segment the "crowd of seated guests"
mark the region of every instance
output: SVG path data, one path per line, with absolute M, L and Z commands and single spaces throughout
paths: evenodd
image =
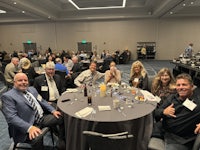
M 19 59 L 15 52 L 11 55 L 13 56 L 9 64 L 7 64 L 4 71 L 4 76 L 11 89 L 14 83 L 14 78 L 17 72 L 21 72 L 25 73 L 29 81 L 29 85 L 33 85 L 39 94 L 55 108 L 56 108 L 58 98 L 67 88 L 84 87 L 85 85 L 93 85 L 100 79 L 104 77 L 104 83 L 121 83 L 121 73 L 116 64 L 120 63 L 120 54 L 116 53 L 113 55 L 108 52 L 103 51 L 100 58 L 95 51 L 91 57 L 91 58 L 88 70 L 82 70 L 82 65 L 80 60 L 90 58 L 83 51 L 81 54 L 73 55 L 63 52 L 62 54 L 58 55 L 48 51 L 45 61 L 46 65 L 44 74 L 36 74 L 33 67 L 31 65 L 31 61 L 25 55 Z M 186 74 L 178 75 L 175 80 L 169 68 L 162 68 L 157 74 L 152 82 L 151 93 L 156 96 L 160 97 L 161 101 L 155 110 L 155 119 L 159 124 L 159 130 L 156 131 L 156 136 L 161 135 L 163 138 L 168 140 L 167 146 L 178 146 L 178 149 L 183 148 L 190 149 L 194 141 L 196 133 L 200 133 L 200 124 L 199 116 L 200 104 L 198 100 L 199 95 L 198 90 L 193 88 L 194 87 L 193 82 L 190 76 Z M 130 86 L 146 90 L 148 89 L 148 75 L 146 70 L 141 62 L 137 60 L 132 63 L 129 82 Z M 66 72 L 65 83 L 56 72 L 56 70 L 61 70 Z M 102 65 L 99 69 L 96 61 L 101 58 L 103 61 Z M 192 108 L 186 104 L 183 104 L 185 100 L 195 107 Z M 129 55 L 126 49 L 122 54 L 126 57 Z M 126 59 L 123 63 L 127 63 Z M 169 139 L 171 136 L 173 140 Z M 155 135 L 154 131 L 152 136 Z M 117 54 L 118 58 L 115 57 Z

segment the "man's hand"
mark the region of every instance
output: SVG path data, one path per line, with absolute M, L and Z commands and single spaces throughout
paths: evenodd
M 37 137 L 38 136 L 42 133 L 41 129 L 35 126 L 32 126 L 29 131 L 29 139 L 31 140 Z
M 52 114 L 57 118 L 59 118 L 61 116 L 61 112 L 57 111 L 54 111 Z
M 164 109 L 163 114 L 167 116 L 175 117 L 177 116 L 173 114 L 175 114 L 175 108 L 172 106 L 174 106 L 173 102 L 171 105 Z
M 196 134 L 200 133 L 200 123 L 198 124 L 196 124 L 196 129 L 194 131 L 195 135 Z

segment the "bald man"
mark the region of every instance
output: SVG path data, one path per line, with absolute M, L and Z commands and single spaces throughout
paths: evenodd
M 28 87 L 29 84 L 27 75 L 23 73 L 17 73 L 14 78 L 14 87 L 9 91 L 3 94 L 1 98 L 3 104 L 2 111 L 4 115 L 9 126 L 9 133 L 10 135 L 13 139 L 15 143 L 21 142 L 30 141 L 32 145 L 32 149 L 41 149 L 43 145 L 41 141 L 43 139 L 36 141 L 38 142 L 32 142 L 32 140 L 39 136 L 42 132 L 40 127 L 47 127 L 45 126 L 54 127 L 58 125 L 59 125 L 60 128 L 59 133 L 59 143 L 64 143 L 64 131 L 63 117 L 62 117 L 60 112 L 56 110 L 43 99 L 42 98 L 38 93 L 36 89 L 32 87 Z M 60 144 L 59 146 L 58 144 L 58 149 L 62 149 Z
M 11 88 L 13 85 L 14 75 L 15 77 L 16 72 L 20 71 L 19 70 L 18 66 L 19 64 L 19 58 L 15 57 L 12 58 L 10 63 L 6 65 L 4 73 L 5 80 L 7 81 L 9 87 Z

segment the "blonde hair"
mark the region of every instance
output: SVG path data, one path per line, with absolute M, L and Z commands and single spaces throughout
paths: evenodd
M 133 63 L 131 67 L 130 75 L 130 79 L 133 75 L 135 75 L 134 67 L 135 68 L 136 67 L 140 67 L 141 69 L 141 76 L 144 78 L 146 76 L 147 72 L 143 65 L 140 61 L 137 61 L 133 62 Z
M 162 68 L 157 74 L 154 79 L 152 83 L 151 92 L 154 94 L 159 90 L 162 85 L 161 76 L 165 73 L 166 73 L 170 76 L 170 80 L 167 86 L 170 88 L 168 89 L 175 89 L 175 80 L 170 70 L 171 69 L 166 68 Z

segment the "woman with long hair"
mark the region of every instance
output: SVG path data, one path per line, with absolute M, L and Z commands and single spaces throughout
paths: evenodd
M 148 89 L 148 77 L 146 69 L 145 69 L 143 64 L 139 61 L 134 61 L 136 62 L 133 62 L 130 73 L 130 78 L 129 82 L 130 86 L 137 87 L 135 88 L 140 88 L 146 90 Z

